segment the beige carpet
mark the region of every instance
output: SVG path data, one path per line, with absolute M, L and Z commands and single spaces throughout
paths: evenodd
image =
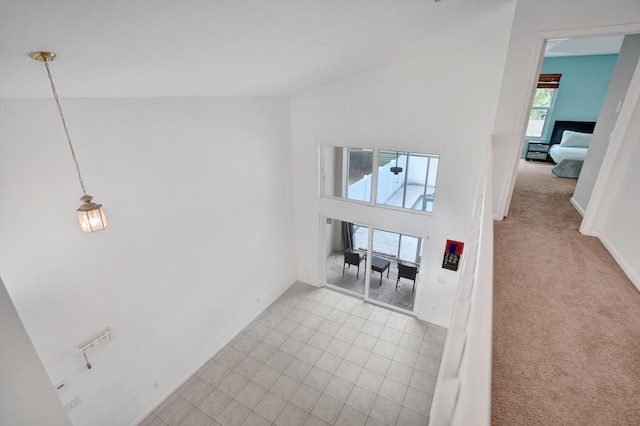
M 522 161 L 520 168 L 509 214 L 505 220 L 495 223 L 495 264 L 492 402 L 492 425 L 640 425 L 640 293 L 628 279 L 598 239 L 579 234 L 580 216 L 569 202 L 577 180 L 555 177 L 551 172 L 551 164 Z

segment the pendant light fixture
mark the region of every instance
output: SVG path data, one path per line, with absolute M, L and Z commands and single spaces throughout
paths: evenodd
M 394 175 L 397 175 L 403 171 L 403 169 L 402 167 L 398 167 L 398 162 L 399 152 L 396 152 L 396 160 L 395 167 L 391 167 L 390 170 Z
M 79 180 L 83 195 L 80 199 L 83 203 L 77 210 L 78 216 L 83 232 L 94 232 L 106 228 L 107 224 L 106 218 L 101 204 L 97 204 L 92 202 L 93 197 L 87 194 L 73 146 L 72 145 L 69 133 L 53 80 L 48 64 L 56 58 L 56 54 L 52 52 L 39 51 L 37 52 L 32 52 L 28 55 L 33 59 L 44 63 L 54 97 L 74 163 Z

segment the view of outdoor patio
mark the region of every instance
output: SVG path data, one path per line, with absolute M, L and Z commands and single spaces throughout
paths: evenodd
M 375 204 L 421 211 L 432 212 L 436 189 L 436 180 L 439 163 L 439 156 L 430 154 L 381 150 L 377 150 L 378 168 L 373 165 L 375 150 L 369 149 L 322 146 L 322 195 L 343 198 L 356 201 L 371 202 L 374 182 L 378 182 L 375 189 Z
M 439 159 L 437 156 L 413 153 L 403 153 L 387 151 L 380 151 L 378 172 L 377 179 L 376 204 L 405 208 L 422 211 L 432 211 L 435 192 L 435 184 Z M 370 200 L 371 189 L 373 176 L 371 172 L 364 174 L 369 169 L 365 166 L 373 160 L 371 151 L 355 150 L 349 150 L 349 181 L 346 198 L 354 200 L 365 201 Z
M 412 312 L 414 308 L 415 294 L 413 290 L 413 283 L 411 280 L 401 279 L 397 290 L 395 289 L 398 269 L 397 266 L 397 261 L 393 259 L 390 263 L 389 269 L 381 274 L 372 270 L 369 294 L 369 298 L 393 306 Z M 347 266 L 344 275 L 342 274 L 343 264 L 343 254 L 340 252 L 333 252 L 327 259 L 327 283 L 364 296 L 365 288 L 365 275 L 366 269 L 369 265 L 368 257 L 360 266 L 360 275 L 356 279 L 356 268 L 353 266 Z
M 326 263 L 326 283 L 330 284 L 360 295 L 365 295 L 365 281 L 368 267 L 371 271 L 370 285 L 368 298 L 412 312 L 414 307 L 415 293 L 414 288 L 415 280 L 401 278 L 396 291 L 396 283 L 398 275 L 398 261 L 417 269 L 420 263 L 421 239 L 416 237 L 375 229 L 372 233 L 372 253 L 367 255 L 369 229 L 365 226 L 340 221 L 333 219 L 331 221 L 328 242 L 334 242 L 329 248 Z M 346 252 L 355 253 L 355 259 L 349 259 Z M 351 234 L 345 237 L 344 233 Z

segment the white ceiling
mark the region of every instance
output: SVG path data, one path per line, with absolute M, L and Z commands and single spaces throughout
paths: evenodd
M 588 55 L 592 55 L 615 54 L 619 53 L 624 38 L 623 34 L 618 36 L 608 36 L 585 38 L 559 39 L 547 41 L 545 52 L 545 57 L 571 56 Z
M 516 0 L 447 0 L 437 3 L 432 0 L 48 0 L 2 0 L 0 19 L 0 98 L 42 98 L 50 96 L 44 65 L 29 59 L 28 52 L 38 50 L 54 51 L 59 56 L 50 67 L 61 97 L 222 96 L 285 96 L 393 61 L 414 55 L 425 45 L 492 29 L 505 21 L 492 19 Z

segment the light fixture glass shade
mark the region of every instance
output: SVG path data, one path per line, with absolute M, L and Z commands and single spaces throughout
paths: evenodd
M 107 224 L 106 217 L 102 205 L 91 202 L 93 197 L 86 195 L 80 198 L 83 203 L 77 210 L 78 217 L 83 231 L 86 232 L 94 232 L 106 228 Z

